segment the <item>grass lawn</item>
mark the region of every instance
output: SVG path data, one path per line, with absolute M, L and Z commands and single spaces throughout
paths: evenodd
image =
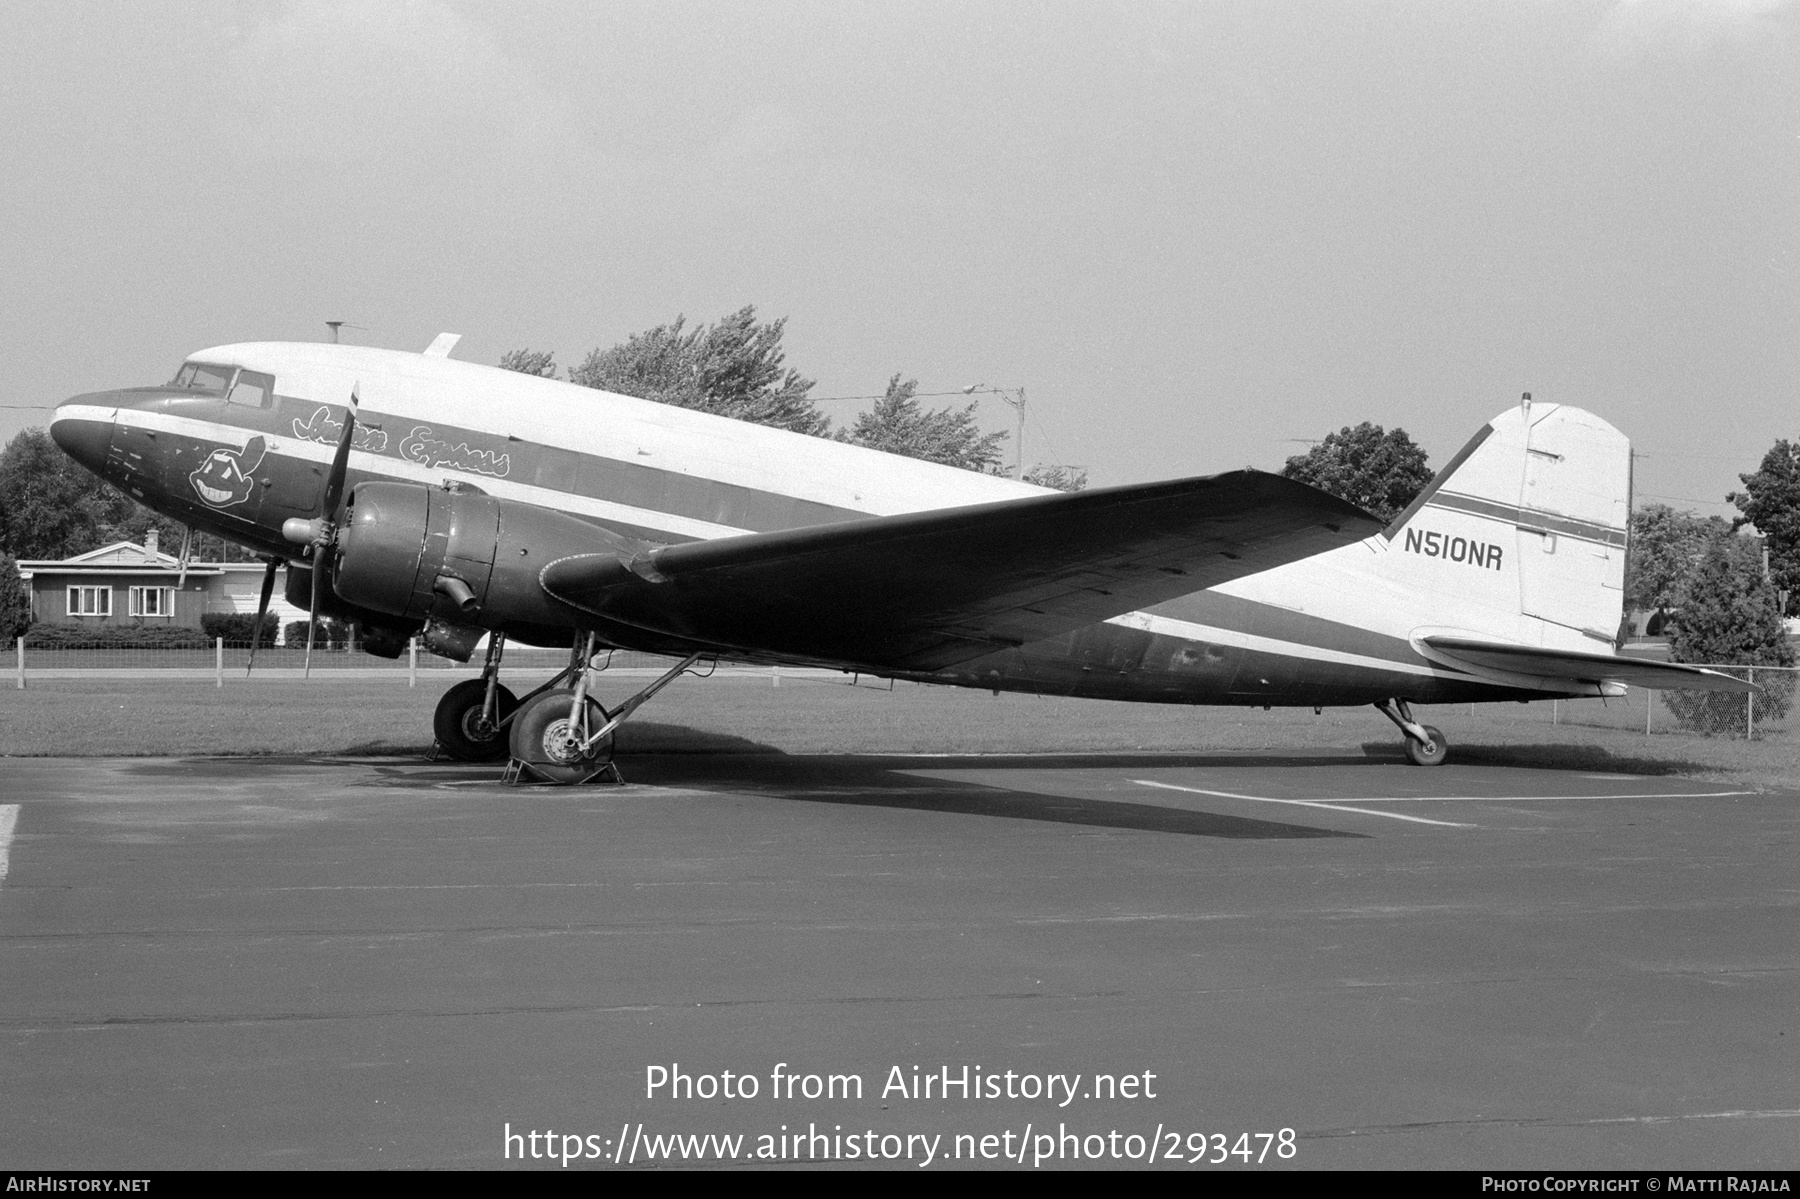
M 848 679 L 783 679 L 779 689 L 753 678 L 681 679 L 657 696 L 619 735 L 619 752 L 766 751 L 792 753 L 1006 753 L 1333 749 L 1350 752 L 1399 753 L 1399 734 L 1374 709 L 1290 709 L 1198 708 L 1060 699 L 899 684 L 849 685 Z M 416 689 L 399 680 L 231 680 L 221 689 L 201 680 L 40 680 L 25 690 L 0 690 L 0 756 L 177 756 L 231 754 L 422 754 L 431 744 L 430 720 L 445 680 L 423 680 Z M 1579 705 L 1566 705 L 1554 726 L 1548 704 L 1420 708 L 1422 718 L 1445 730 L 1453 761 L 1696 776 L 1741 785 L 1783 789 L 1800 783 L 1800 741 L 1783 728 L 1756 742 L 1585 725 Z M 601 700 L 614 704 L 646 679 L 604 680 Z

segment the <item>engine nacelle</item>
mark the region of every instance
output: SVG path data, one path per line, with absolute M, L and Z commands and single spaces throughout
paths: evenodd
M 628 559 L 639 547 L 606 529 L 549 509 L 465 490 L 455 491 L 408 483 L 370 482 L 355 487 L 340 533 L 333 589 L 344 602 L 413 622 L 502 630 L 525 641 L 562 642 L 573 622 L 570 609 L 543 593 L 538 574 L 550 562 L 570 554 L 615 553 Z

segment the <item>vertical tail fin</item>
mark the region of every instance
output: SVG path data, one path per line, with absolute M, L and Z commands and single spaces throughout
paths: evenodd
M 1631 480 L 1631 457 L 1628 439 L 1603 420 L 1583 410 L 1555 404 L 1533 405 L 1527 400 L 1491 421 L 1453 458 L 1412 505 L 1381 534 L 1390 543 L 1381 570 L 1413 594 L 1435 595 L 1446 626 L 1518 643 L 1588 649 L 1613 642 L 1621 619 Z

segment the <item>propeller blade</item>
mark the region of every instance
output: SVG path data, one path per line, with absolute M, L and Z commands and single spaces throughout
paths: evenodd
M 355 384 L 345 414 L 343 428 L 326 484 L 320 517 L 328 522 L 334 519 L 343 492 L 347 474 L 347 465 L 360 402 L 358 391 L 360 384 Z
M 193 532 L 192 525 L 184 525 L 184 534 L 180 554 L 177 590 L 183 589 L 185 585 L 185 577 L 188 570 Z
M 315 523 L 316 531 L 312 540 L 311 609 L 309 616 L 307 644 L 303 678 L 309 679 L 311 658 L 315 643 L 321 599 L 322 580 L 335 545 L 336 519 L 346 483 L 348 461 L 360 403 L 359 382 L 354 384 L 344 418 L 343 427 L 323 493 L 320 514 Z
M 282 560 L 278 558 L 270 558 L 262 582 L 256 618 L 253 628 L 250 652 L 246 667 L 246 679 L 250 676 L 257 650 L 260 644 L 263 626 L 270 603 L 275 576 L 280 566 Z
M 310 679 L 310 664 L 313 651 L 321 601 L 321 581 L 324 573 L 323 550 L 321 545 L 319 552 L 315 553 L 311 574 L 311 598 L 303 679 Z

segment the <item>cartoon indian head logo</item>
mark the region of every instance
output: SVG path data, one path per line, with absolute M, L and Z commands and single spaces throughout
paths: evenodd
M 253 436 L 241 451 L 223 448 L 214 450 L 200 466 L 188 475 L 194 490 L 207 505 L 218 508 L 234 506 L 248 499 L 255 485 L 251 475 L 265 455 L 265 443 L 262 436 Z

